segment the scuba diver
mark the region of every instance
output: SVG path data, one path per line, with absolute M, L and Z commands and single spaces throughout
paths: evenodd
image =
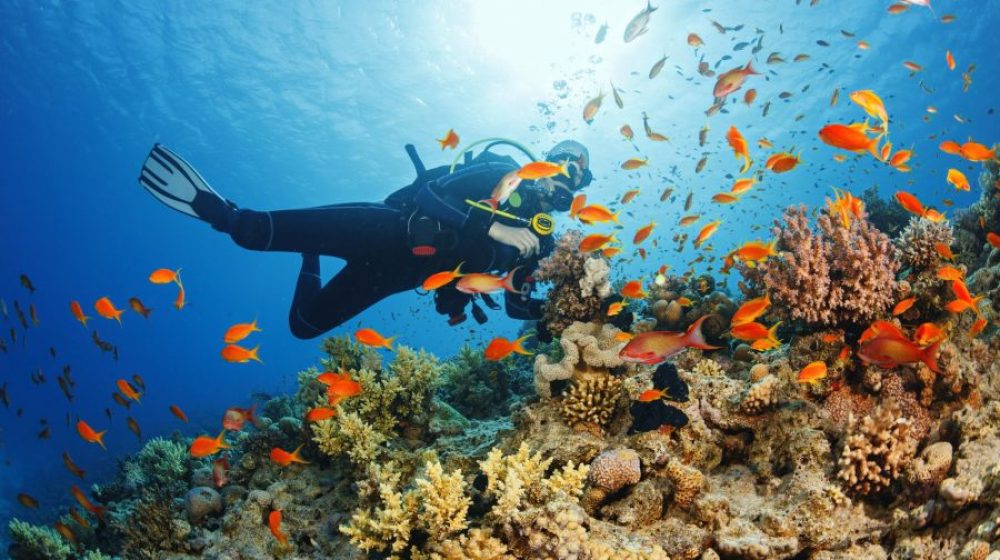
M 461 266 L 461 273 L 497 271 L 510 274 L 514 291 L 504 291 L 506 315 L 521 320 L 540 320 L 543 300 L 531 297 L 537 262 L 553 250 L 551 211 L 568 211 L 576 192 L 592 182 L 588 148 L 573 140 L 560 141 L 547 154 L 546 161 L 565 164 L 567 174 L 524 182 L 497 208 L 483 203 L 502 179 L 520 168 L 513 158 L 493 153 L 490 148 L 504 144 L 515 147 L 533 161 L 537 159 L 523 145 L 504 139 L 487 139 L 471 144 L 449 165 L 426 170 L 412 145 L 405 146 L 417 173 L 416 181 L 389 195 L 383 202 L 337 204 L 303 209 L 260 211 L 240 208 L 214 191 L 195 169 L 179 155 L 158 143 L 153 147 L 142 167 L 138 183 L 166 206 L 209 223 L 216 230 L 229 234 L 238 245 L 251 250 L 297 252 L 303 257 L 289 316 L 290 332 L 299 339 L 314 338 L 338 326 L 390 295 L 419 287 L 429 275 Z M 481 325 L 488 319 L 476 300 L 493 309 L 500 309 L 489 295 L 459 292 L 454 282 L 434 291 L 435 310 L 448 317 L 449 326 L 466 321 L 465 308 L 471 304 L 472 317 Z M 323 286 L 320 274 L 320 255 L 345 259 L 346 265 Z M 473 146 L 488 143 L 478 156 L 472 157 Z

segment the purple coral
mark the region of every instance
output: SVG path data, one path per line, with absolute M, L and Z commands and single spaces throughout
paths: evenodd
M 791 319 L 824 326 L 866 323 L 877 318 L 893 303 L 896 289 L 895 273 L 899 268 L 890 239 L 867 221 L 867 215 L 850 220 L 847 226 L 825 209 L 817 220 L 818 231 L 812 229 L 804 206 L 786 208 L 782 223 L 776 221 L 772 231 L 778 238 L 779 258 L 770 259 L 759 267 L 759 281 L 770 296 L 774 310 Z

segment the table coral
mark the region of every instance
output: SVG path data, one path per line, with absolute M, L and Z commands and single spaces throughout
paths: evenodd
M 777 238 L 781 257 L 769 259 L 757 268 L 760 272 L 755 276 L 772 301 L 772 310 L 787 319 L 801 320 L 808 324 L 827 325 L 862 324 L 879 317 L 895 300 L 895 272 L 899 267 L 891 242 L 864 217 L 851 220 L 847 228 L 831 215 L 829 209 L 824 209 L 817 220 L 818 231 L 811 227 L 805 206 L 786 208 L 782 223 L 776 221 L 772 231 Z

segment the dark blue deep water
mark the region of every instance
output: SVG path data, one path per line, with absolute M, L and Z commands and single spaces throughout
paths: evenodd
M 136 184 L 139 168 L 153 142 L 161 142 L 184 155 L 222 193 L 246 208 L 277 209 L 380 199 L 414 178 L 402 145 L 412 142 L 430 166 L 451 162 L 455 152 L 442 152 L 435 140 L 454 127 L 465 145 L 481 137 L 509 137 L 541 153 L 559 139 L 575 138 L 589 145 L 595 178 L 589 200 L 610 203 L 631 187 L 642 191 L 623 217 L 623 238 L 653 219 L 662 243 L 643 262 L 626 249 L 616 265 L 615 278 L 649 277 L 661 263 L 683 272 L 700 253 L 689 245 L 679 254 L 670 242 L 687 192 L 694 192 L 694 210 L 723 221 L 710 256 L 767 233 L 763 229 L 793 202 L 816 206 L 838 186 L 858 194 L 876 184 L 885 198 L 901 188 L 940 208 L 943 197 L 967 207 L 979 194 L 956 192 L 944 179 L 953 165 L 976 181 L 979 167 L 937 151 L 940 140 L 996 142 L 1000 3 L 996 0 L 934 0 L 933 12 L 917 6 L 900 15 L 887 14 L 888 1 L 866 0 L 772 0 L 722 1 L 662 0 L 646 34 L 627 44 L 621 38 L 626 24 L 642 7 L 641 1 L 515 2 L 163 1 L 159 2 L 8 0 L 0 4 L 0 294 L 12 315 L 0 324 L 9 351 L 0 355 L 0 383 L 7 387 L 11 406 L 0 409 L 0 514 L 44 523 L 72 499 L 67 489 L 75 482 L 60 460 L 67 450 L 93 481 L 111 476 L 117 459 L 142 445 L 125 424 L 130 415 L 141 425 L 144 439 L 173 432 L 215 432 L 225 407 L 249 405 L 253 394 L 295 391 L 295 372 L 315 363 L 319 341 L 298 341 L 288 332 L 287 315 L 300 257 L 244 250 L 205 224 L 164 208 Z M 481 346 L 493 336 L 514 336 L 520 324 L 494 311 L 487 325 L 449 328 L 428 297 L 411 292 L 391 297 L 331 333 L 344 335 L 366 326 L 447 358 L 465 341 Z M 864 155 L 839 165 L 815 134 L 825 123 L 861 121 L 865 115 L 846 95 L 858 89 L 874 89 L 887 103 L 894 145 L 914 149 L 911 173 L 900 173 Z M 777 149 L 801 151 L 803 164 L 791 173 L 766 176 L 749 197 L 730 207 L 710 203 L 711 194 L 727 189 L 739 167 L 724 139 L 730 124 L 744 132 L 758 166 L 771 151 L 757 148 L 757 138 L 768 137 Z M 154 309 L 148 321 L 128 310 L 121 325 L 95 316 L 89 326 L 121 350 L 117 363 L 69 313 L 69 301 L 79 299 L 90 316 L 95 299 L 107 295 L 121 307 L 134 295 Z M 707 117 L 715 81 L 696 72 L 702 56 L 718 74 L 751 60 L 759 71 L 720 113 Z M 227 364 L 218 355 L 227 326 L 256 318 L 264 331 L 253 336 L 264 364 Z M 127 412 L 111 400 L 116 381 L 139 373 L 149 386 L 142 402 Z M 146 276 L 158 267 L 182 268 L 189 305 L 173 310 L 174 287 L 149 284 Z M 609 95 L 590 126 L 580 118 L 585 102 L 610 88 L 617 85 L 625 107 L 619 110 Z M 107 451 L 81 441 L 72 426 L 78 417 L 107 432 Z M 36 307 L 41 325 L 23 331 L 14 315 L 13 302 Z M 77 384 L 70 404 L 54 382 L 67 363 Z M 642 112 L 670 142 L 652 143 L 642 135 Z M 14 498 L 27 491 L 43 503 L 39 511 L 25 510 Z M 648 156 L 650 165 L 632 173 L 619 169 L 623 160 Z M 185 409 L 192 422 L 184 426 L 168 412 L 171 403 Z M 635 148 L 617 132 L 626 122 L 637 132 Z M 647 78 L 651 65 L 669 55 L 660 76 Z M 706 44 L 695 51 L 685 40 L 694 31 Z M 759 93 L 751 108 L 741 102 L 749 86 Z M 336 259 L 323 259 L 325 278 L 341 265 Z M 672 184 L 676 197 L 661 204 L 658 194 Z M 593 38 L 605 20 L 610 28 L 600 45 Z M 698 131 L 710 125 L 707 145 L 698 147 Z M 31 295 L 18 280 L 27 274 L 37 290 Z M 958 62 L 954 72 L 945 67 L 946 49 Z M 30 376 L 40 369 L 48 381 L 36 386 Z M 906 60 L 924 67 L 915 75 L 902 66 Z M 972 84 L 963 93 L 961 73 L 970 72 Z M 695 174 L 695 163 L 707 154 L 706 170 Z M 841 100 L 831 108 L 830 96 L 839 87 Z M 765 63 L 773 51 L 786 62 Z M 46 421 L 52 437 L 38 439 Z

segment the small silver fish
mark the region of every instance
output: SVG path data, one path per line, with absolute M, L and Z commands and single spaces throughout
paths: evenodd
M 648 31 L 647 25 L 648 25 L 651 13 L 659 8 L 653 7 L 648 0 L 647 6 L 628 23 L 623 35 L 624 42 L 628 43 Z
M 608 30 L 608 25 L 606 21 L 599 29 L 595 37 L 595 44 L 599 44 L 604 41 Z
M 649 79 L 653 79 L 659 74 L 663 67 L 668 57 L 665 54 L 662 58 L 653 65 L 649 72 Z

